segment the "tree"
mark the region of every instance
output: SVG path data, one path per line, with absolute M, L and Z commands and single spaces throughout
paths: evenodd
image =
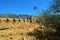
M 44 27 L 49 27 L 49 26 L 51 27 L 51 25 L 50 25 L 50 20 L 51 18 L 50 18 L 51 16 L 50 16 L 49 12 L 47 10 L 44 10 L 41 12 L 42 15 L 39 15 L 39 20 L 38 21 L 40 25 L 41 30 L 43 28 L 41 28 L 43 24 L 44 25 Z M 37 39 L 40 39 L 40 40 L 42 39 L 45 40 L 47 38 L 52 36 L 49 35 L 54 34 L 49 31 L 51 33 L 45 32 L 39 30 L 32 33 L 35 34 L 35 36 Z M 36 10 L 37 11 L 37 14 L 40 14 L 40 12 L 39 9 L 35 5 L 34 10 Z M 47 30 L 45 30 L 46 31 L 49 29 L 47 28 Z M 44 30 L 45 28 L 43 29 Z M 47 34 L 49 34 L 47 35 Z M 51 29 L 51 28 L 50 28 Z M 40 38 L 41 38 L 41 39 Z
M 51 23 L 52 25 L 53 23 L 53 25 L 56 29 L 57 30 L 56 35 L 56 36 L 60 36 L 60 31 L 59 33 L 60 29 L 60 13 L 59 15 L 60 11 L 60 0 L 53 0 L 50 6 L 50 9 L 47 9 L 51 12 L 49 13 L 54 13 L 54 15 L 52 15 L 51 19 L 50 17 L 51 21 L 50 19 Z M 57 14 L 57 15 L 56 16 L 56 14 Z
M 60 11 L 60 0 L 53 0 L 51 3 L 49 11 L 55 13 L 59 13 Z

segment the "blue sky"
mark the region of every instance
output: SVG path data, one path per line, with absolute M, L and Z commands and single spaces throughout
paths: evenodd
M 36 13 L 33 9 L 34 6 L 37 6 L 41 12 L 44 8 L 45 11 L 49 5 L 49 4 L 51 0 L 0 0 L 0 14 L 3 13 L 7 13 L 20 14 L 27 14 L 32 15 L 36 15 Z

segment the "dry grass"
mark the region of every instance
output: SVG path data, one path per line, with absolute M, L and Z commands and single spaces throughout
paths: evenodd
M 35 31 L 33 30 L 37 28 L 35 27 L 39 25 L 38 24 L 34 24 L 27 22 L 9 22 L 5 23 L 7 22 L 4 22 L 0 23 L 0 29 L 7 28 L 9 29 L 0 30 L 0 40 L 24 40 L 22 39 L 27 40 L 35 40 L 35 37 L 33 36 L 27 36 L 26 34 L 31 31 Z

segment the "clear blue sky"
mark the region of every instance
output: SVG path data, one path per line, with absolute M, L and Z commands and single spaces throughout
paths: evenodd
M 3 13 L 8 13 L 19 14 L 23 14 L 21 13 L 26 14 L 24 13 L 31 15 L 36 15 L 35 11 L 33 9 L 34 6 L 37 6 L 40 10 L 40 12 L 43 8 L 44 10 L 47 9 L 48 6 L 51 0 L 0 0 L 0 14 Z

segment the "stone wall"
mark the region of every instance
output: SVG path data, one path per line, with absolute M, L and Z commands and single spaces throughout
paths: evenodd
M 32 23 L 36 23 L 37 21 L 36 22 L 36 17 L 34 16 L 30 16 L 30 17 L 26 19 L 18 18 L 0 18 L 0 23 L 3 22 L 21 22 Z
M 31 32 L 38 28 L 38 24 L 34 23 L 33 25 L 34 20 L 32 16 L 31 17 L 31 18 L 24 19 L 18 18 L 0 18 L 0 40 L 35 40 L 37 39 L 33 36 L 30 36 L 26 34 L 30 32 Z
M 3 22 L 25 22 L 30 23 L 30 19 L 25 19 L 13 18 L 0 18 L 0 23 Z

